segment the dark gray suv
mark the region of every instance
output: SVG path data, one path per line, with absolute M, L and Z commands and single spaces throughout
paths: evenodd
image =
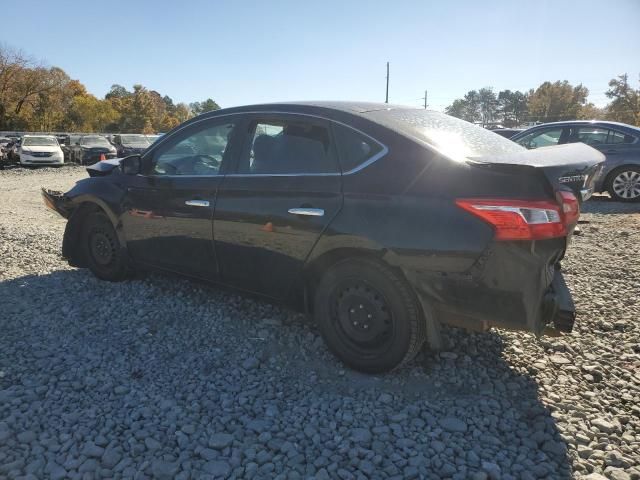
M 514 135 L 511 140 L 529 149 L 569 143 L 582 142 L 602 152 L 607 157 L 604 166 L 595 184 L 595 192 L 601 192 L 608 191 L 613 199 L 628 202 L 640 202 L 640 128 L 625 124 L 605 121 L 567 121 L 539 125 Z

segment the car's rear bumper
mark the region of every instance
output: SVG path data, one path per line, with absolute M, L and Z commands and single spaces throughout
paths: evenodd
M 416 290 L 433 308 L 440 322 L 474 330 L 485 330 L 492 326 L 509 329 L 531 331 L 538 335 L 550 328 L 564 332 L 571 332 L 575 318 L 575 308 L 559 267 L 559 261 L 564 253 L 565 238 L 533 242 L 507 242 L 494 244 L 468 271 L 461 274 L 450 274 L 443 272 L 409 272 L 407 276 Z

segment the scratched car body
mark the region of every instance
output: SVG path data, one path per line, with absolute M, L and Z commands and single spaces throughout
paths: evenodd
M 44 201 L 68 220 L 63 241 L 63 254 L 72 265 L 91 269 L 99 278 L 116 281 L 139 269 L 163 270 L 198 278 L 288 303 L 313 314 L 328 347 L 349 366 L 368 373 L 390 370 L 411 359 L 425 341 L 437 348 L 442 323 L 480 330 L 495 326 L 541 334 L 548 329 L 571 331 L 576 313 L 559 265 L 577 220 L 581 201 L 589 196 L 603 156 L 582 143 L 531 151 L 479 127 L 436 112 L 387 105 L 334 102 L 259 105 L 220 110 L 191 119 L 162 137 L 141 155 L 100 162 L 88 168 L 89 176 L 65 193 L 43 190 Z

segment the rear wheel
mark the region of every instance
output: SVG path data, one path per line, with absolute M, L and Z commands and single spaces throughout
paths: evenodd
M 628 202 L 636 202 L 640 201 L 640 167 L 632 166 L 618 168 L 610 175 L 607 187 L 607 189 L 612 198 L 619 201 Z
M 369 373 L 378 373 L 391 370 L 412 359 L 422 346 L 425 336 L 424 321 L 414 293 L 404 280 L 388 267 L 380 263 L 364 259 L 350 259 L 339 262 L 328 269 L 323 276 L 316 290 L 315 299 L 315 314 L 317 323 L 323 337 L 331 351 L 347 365 L 353 369 Z
M 111 281 L 120 281 L 125 279 L 128 275 L 126 256 L 111 222 L 105 214 L 100 212 L 88 214 L 81 227 L 80 241 L 86 264 L 95 276 L 101 279 Z

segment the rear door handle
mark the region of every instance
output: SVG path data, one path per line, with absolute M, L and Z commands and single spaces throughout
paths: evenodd
M 315 216 L 319 217 L 324 215 L 324 211 L 323 209 L 311 208 L 292 208 L 288 210 L 288 213 L 295 215 L 311 216 Z
M 210 205 L 209 201 L 203 200 L 199 200 L 193 199 L 195 200 L 189 200 L 185 201 L 185 204 L 189 206 L 202 207 L 209 207 Z

